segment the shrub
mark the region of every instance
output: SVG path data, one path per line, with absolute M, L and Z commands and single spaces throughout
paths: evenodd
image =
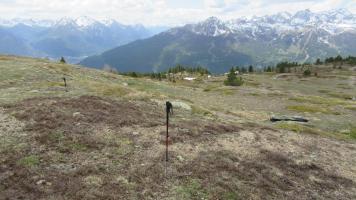
M 226 85 L 233 86 L 241 86 L 243 83 L 243 81 L 241 77 L 237 77 L 237 75 L 235 73 L 234 67 L 233 69 L 232 67 L 228 75 L 227 80 L 224 81 L 225 86 Z
M 254 71 L 254 69 L 252 65 L 250 65 L 248 69 L 249 74 L 250 73 L 253 73 Z
M 319 65 L 323 64 L 320 59 L 321 58 L 318 58 L 315 63 L 315 65 Z
M 303 74 L 305 76 L 310 76 L 311 75 L 311 71 L 312 70 L 308 69 L 304 71 Z
M 277 64 L 276 67 L 275 66 L 277 72 L 280 73 L 284 73 L 288 72 L 288 73 L 290 72 L 292 67 L 294 67 L 301 66 L 296 62 L 281 62 Z

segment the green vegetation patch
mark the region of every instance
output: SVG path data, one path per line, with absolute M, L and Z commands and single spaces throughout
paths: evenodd
M 356 139 L 356 127 L 354 126 L 350 127 L 346 132 L 342 133 L 348 136 L 348 137 L 352 139 Z
M 192 179 L 188 181 L 188 182 L 177 187 L 176 191 L 178 199 L 191 200 L 201 200 L 208 199 L 208 193 L 206 189 L 202 187 L 202 186 L 199 180 L 197 179 Z
M 209 85 L 206 87 L 205 87 L 203 91 L 206 92 L 208 92 L 216 90 L 218 87 L 219 86 Z
M 119 97 L 127 95 L 130 91 L 130 90 L 121 86 L 117 84 L 108 84 L 96 82 L 88 85 L 92 91 L 93 91 L 101 95 L 108 96 L 112 96 Z
M 329 114 L 340 115 L 340 113 L 323 107 L 311 105 L 290 105 L 292 106 L 287 106 L 287 109 L 293 111 L 300 112 L 317 113 Z
M 220 91 L 224 94 L 222 95 L 233 95 L 234 94 L 234 90 L 230 89 L 223 89 Z
M 317 91 L 324 94 L 331 93 L 329 92 L 331 91 L 327 90 L 321 89 L 323 90 L 319 90 Z
M 299 133 L 319 134 L 320 134 L 324 133 L 323 132 L 319 130 L 296 123 L 289 123 L 285 122 L 287 123 L 281 123 L 277 125 L 277 127 L 286 130 L 293 131 Z
M 65 135 L 61 132 L 56 132 L 49 134 L 49 140 L 52 142 L 63 142 L 65 139 Z
M 115 153 L 119 156 L 124 156 L 128 154 L 134 150 L 134 147 L 132 141 L 128 138 L 119 138 L 121 139 L 116 139 L 115 144 L 116 142 L 117 149 L 116 147 L 116 151 Z
M 336 93 L 330 92 L 332 93 L 328 93 L 329 96 L 342 99 L 349 100 L 353 98 L 353 95 L 349 94 L 341 93 Z
M 342 105 L 347 104 L 347 102 L 339 100 L 340 99 L 330 98 L 326 98 L 318 96 L 297 96 L 289 99 L 297 102 L 304 103 L 321 104 L 333 106 L 331 105 Z
M 228 192 L 224 194 L 223 197 L 224 200 L 236 200 L 241 199 L 238 193 L 234 192 Z
M 356 105 L 348 105 L 344 107 L 344 108 L 354 111 L 356 111 Z
M 17 162 L 17 164 L 25 167 L 32 168 L 30 167 L 35 167 L 39 165 L 40 161 L 39 157 L 35 155 L 32 155 L 24 157 Z
M 47 66 L 48 68 L 53 69 L 60 73 L 67 73 L 71 72 L 71 71 L 73 68 L 73 66 L 62 63 L 60 64 L 51 63 L 51 64 Z
M 298 133 L 302 133 L 309 134 L 325 136 L 343 140 L 348 140 L 346 139 L 352 138 L 356 139 L 356 133 L 351 131 L 353 129 L 350 129 L 350 132 L 341 133 L 331 132 L 330 132 L 323 130 L 318 129 L 313 127 L 308 126 L 297 123 L 291 122 L 284 122 L 277 124 L 277 126 L 278 128 L 286 130 L 291 131 Z M 353 131 L 356 131 L 354 128 Z
M 88 149 L 86 144 L 79 143 L 73 142 L 68 144 L 67 143 L 67 147 L 73 151 L 86 151 Z

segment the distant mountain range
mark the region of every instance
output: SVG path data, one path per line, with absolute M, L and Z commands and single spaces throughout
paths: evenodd
M 63 18 L 59 20 L 38 20 L 26 19 L 0 20 L 0 53 L 5 54 L 11 54 L 38 57 L 46 57 L 56 59 L 63 56 L 68 60 L 72 62 L 78 62 L 87 56 L 97 54 L 109 49 L 140 39 L 149 37 L 166 29 L 165 27 L 153 27 L 147 28 L 141 25 L 123 25 L 114 20 L 106 20 L 100 21 L 92 19 L 88 17 L 81 17 L 76 19 L 67 18 Z
M 356 55 L 356 16 L 345 9 L 339 9 L 316 13 L 306 9 L 292 14 L 285 12 L 261 17 L 243 18 L 225 21 L 213 17 L 196 24 L 191 24 L 171 29 L 149 38 L 132 42 L 105 52 L 99 55 L 88 57 L 79 63 L 83 65 L 100 68 L 105 65 L 109 65 L 123 72 L 132 71 L 146 72 L 157 71 L 162 71 L 174 65 L 179 64 L 194 66 L 201 65 L 216 73 L 226 72 L 230 67 L 238 65 L 252 65 L 262 66 L 276 63 L 282 61 L 314 62 L 317 58 L 323 58 L 339 54 L 344 56 L 349 55 Z

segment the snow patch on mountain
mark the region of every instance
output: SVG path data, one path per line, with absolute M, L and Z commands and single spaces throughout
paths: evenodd
M 247 18 L 242 18 L 223 21 L 215 17 L 211 17 L 204 21 L 196 24 L 188 26 L 193 33 L 215 37 L 230 34 L 244 33 L 257 38 L 258 33 L 275 32 L 279 35 L 287 31 L 303 31 L 311 28 L 324 30 L 332 34 L 339 34 L 345 31 L 356 30 L 356 16 L 345 9 L 340 9 L 327 11 L 318 13 L 314 13 L 307 9 L 307 10 L 298 11 L 293 15 L 287 12 L 283 12 L 272 15 L 268 15 L 260 17 L 255 16 L 249 19 Z
M 91 18 L 86 16 L 84 16 L 77 18 L 75 21 L 76 25 L 80 26 L 81 27 L 85 27 L 90 26 L 96 23 L 97 23 L 97 21 Z
M 68 17 L 64 17 L 60 19 L 56 20 L 45 20 L 25 19 L 17 18 L 9 20 L 7 19 L 0 19 L 0 26 L 9 27 L 13 27 L 17 25 L 22 24 L 29 26 L 45 27 L 62 26 L 73 26 L 78 28 L 84 29 L 95 26 L 100 26 L 109 27 L 114 25 L 115 24 L 119 24 L 116 20 L 112 19 L 98 20 L 96 20 L 87 16 L 82 16 L 74 19 Z

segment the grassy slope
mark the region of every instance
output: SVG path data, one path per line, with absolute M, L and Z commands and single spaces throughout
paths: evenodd
M 223 76 L 204 81 L 171 83 L 154 81 L 147 79 L 134 79 L 100 71 L 35 59 L 0 56 L 0 103 L 3 107 L 0 111 L 1 157 L 0 179 L 4 182 L 0 187 L 0 196 L 54 199 L 64 197 L 76 199 L 115 198 L 213 199 L 220 198 L 226 199 L 249 198 L 257 199 L 267 197 L 288 198 L 296 195 L 301 198 L 308 197 L 308 192 L 313 191 L 319 198 L 350 198 L 355 192 L 356 173 L 354 168 L 356 143 L 352 140 L 356 135 L 353 123 L 356 119 L 355 102 L 348 99 L 356 94 L 355 72 L 348 69 L 334 71 L 307 78 L 292 76 L 283 77 L 272 74 L 245 75 L 246 85 L 235 88 L 222 85 Z M 176 113 L 172 119 L 172 136 L 174 144 L 171 151 L 173 156 L 168 172 L 169 178 L 164 186 L 164 166 L 161 162 L 164 146 L 160 144 L 163 120 L 163 102 L 168 99 L 175 101 Z M 303 115 L 312 121 L 308 124 L 288 123 L 271 124 L 268 120 L 271 115 Z M 67 78 L 69 86 L 67 93 L 63 90 L 62 76 Z M 18 188 L 11 185 L 21 180 L 25 180 Z M 348 188 L 342 195 L 336 192 L 343 188 Z

